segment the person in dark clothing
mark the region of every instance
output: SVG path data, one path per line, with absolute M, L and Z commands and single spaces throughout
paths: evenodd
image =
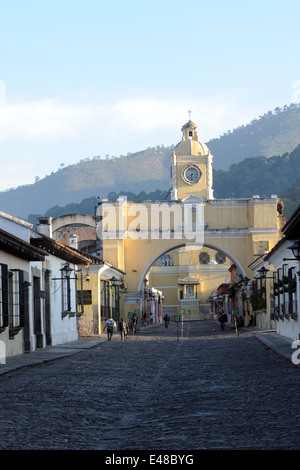
M 168 328 L 170 320 L 170 318 L 167 313 L 164 317 L 165 327 Z
M 221 330 L 224 331 L 225 329 L 225 324 L 227 321 L 227 315 L 224 313 L 222 313 L 218 319 L 220 323 Z
M 121 318 L 121 321 L 119 323 L 119 329 L 121 337 L 121 340 L 124 341 L 126 340 L 128 330 L 128 326 L 126 322 Z

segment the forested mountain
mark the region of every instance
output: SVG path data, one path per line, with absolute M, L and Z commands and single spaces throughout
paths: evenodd
M 213 155 L 215 197 L 248 197 L 255 193 L 262 195 L 280 194 L 290 185 L 294 185 L 299 173 L 299 148 L 292 152 L 300 142 L 300 105 L 291 105 L 271 111 L 248 124 L 226 133 L 218 139 L 210 140 L 207 144 Z M 78 204 L 83 200 L 89 198 L 106 197 L 110 193 L 118 194 L 122 191 L 138 194 L 142 191 L 149 193 L 157 190 L 168 191 L 170 187 L 170 163 L 173 147 L 158 146 L 135 153 L 103 160 L 99 157 L 87 158 L 77 163 L 60 169 L 32 184 L 0 192 L 0 210 L 27 220 L 29 214 L 38 214 L 42 215 L 52 207 L 56 206 L 63 207 L 69 204 Z
M 269 157 L 285 154 L 283 153 L 293 151 L 300 143 L 300 104 L 291 104 L 289 107 L 277 108 L 273 111 L 268 112 L 258 118 L 253 120 L 250 124 L 241 126 L 231 131 L 226 132 L 221 137 L 208 141 L 207 145 L 214 157 L 214 169 L 228 169 L 232 163 L 237 163 L 248 157 L 261 156 Z
M 281 198 L 284 203 L 284 211 L 288 219 L 296 209 L 300 203 L 300 174 L 297 178 L 295 183 L 285 189 L 280 195 Z
M 262 196 L 269 196 L 272 194 L 280 194 L 289 186 L 294 183 L 297 176 L 300 175 L 300 144 L 292 153 L 286 153 L 281 156 L 274 156 L 269 158 L 263 157 L 246 158 L 242 162 L 231 165 L 229 171 L 219 170 L 214 170 L 214 196 L 218 198 L 249 197 L 254 194 Z
M 0 209 L 12 215 L 26 219 L 29 213 L 43 213 L 55 205 L 63 206 L 69 203 L 78 203 L 83 199 L 94 195 L 101 198 L 106 197 L 109 192 L 114 191 L 119 192 L 123 190 L 136 193 L 143 190 L 149 191 L 168 188 L 170 184 L 170 177 L 169 162 L 172 148 L 158 147 L 113 159 L 101 160 L 97 158 L 88 158 L 76 164 L 65 167 L 31 185 L 26 185 L 0 193 Z
M 214 170 L 213 179 L 214 197 L 219 199 L 226 198 L 248 198 L 254 195 L 259 195 L 262 197 L 268 197 L 275 194 L 282 199 L 284 203 L 286 216 L 289 217 L 300 202 L 300 144 L 293 152 L 282 155 L 268 158 L 264 157 L 258 157 L 248 158 L 237 164 L 233 164 L 228 171 L 220 170 Z M 75 213 L 86 213 L 94 215 L 97 204 L 97 196 L 84 199 L 81 203 L 73 203 L 62 207 L 58 205 L 52 207 L 44 214 L 38 214 L 41 215 L 50 216 L 54 218 L 64 214 Z M 114 191 L 107 194 L 108 200 L 116 200 L 119 195 L 126 195 L 128 200 L 164 200 L 170 197 L 168 189 L 164 190 L 157 189 L 156 191 L 147 192 L 143 191 L 139 193 L 124 191 L 116 192 Z M 31 223 L 35 223 L 37 215 L 32 215 L 28 217 Z M 296 180 L 295 175 L 299 175 Z

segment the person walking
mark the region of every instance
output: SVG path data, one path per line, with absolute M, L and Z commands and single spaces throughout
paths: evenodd
M 164 316 L 165 328 L 168 328 L 170 320 L 170 316 L 169 318 L 168 314 L 167 314 Z
M 224 331 L 225 329 L 225 324 L 227 321 L 227 314 L 223 313 L 219 316 L 218 320 L 220 323 L 221 330 Z
M 116 328 L 116 324 L 114 320 L 111 318 L 110 318 L 105 322 L 104 329 L 106 328 L 107 332 L 108 341 L 111 341 L 113 336 L 114 328 Z
M 137 324 L 138 318 L 137 314 L 134 314 L 132 321 L 132 335 L 136 334 L 137 330 Z
M 119 329 L 122 341 L 126 341 L 127 334 L 128 330 L 128 325 L 121 317 L 121 321 L 119 323 Z

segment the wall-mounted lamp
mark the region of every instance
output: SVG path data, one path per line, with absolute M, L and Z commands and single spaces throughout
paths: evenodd
M 257 272 L 259 273 L 260 277 L 261 278 L 265 279 L 269 270 L 268 269 L 267 270 L 264 266 L 260 268 Z
M 300 243 L 298 239 L 297 241 L 287 248 L 291 250 L 295 258 L 299 261 L 300 259 Z
M 60 269 L 60 270 L 62 274 L 62 278 L 65 279 L 70 279 L 71 274 L 73 270 L 72 267 L 71 269 L 68 263 L 66 263 L 63 268 Z
M 110 282 L 112 286 L 118 286 L 120 285 L 120 281 L 114 276 L 110 279 L 109 278 L 109 282 Z

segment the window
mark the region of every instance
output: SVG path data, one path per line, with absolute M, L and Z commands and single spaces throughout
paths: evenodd
M 77 304 L 80 305 L 81 301 L 81 297 L 82 295 L 82 299 L 83 305 L 91 305 L 92 303 L 92 291 L 90 290 L 84 290 L 82 291 L 77 291 Z
M 23 271 L 16 269 L 18 270 L 12 270 L 8 272 L 8 320 L 10 328 L 20 328 L 24 326 L 24 278 Z
M 285 263 L 280 269 L 279 267 L 273 275 L 273 290 L 274 302 L 273 307 L 271 311 L 273 317 L 277 319 L 281 318 L 282 320 L 285 318 L 289 319 L 290 315 L 293 319 L 297 319 L 297 307 L 296 284 L 296 267 L 289 268 Z
M 103 283 L 103 289 L 101 297 L 102 298 L 101 307 L 101 314 L 103 318 L 109 318 L 110 314 L 110 294 L 109 281 L 106 281 L 106 279 Z
M 225 254 L 218 252 L 217 251 L 215 258 L 216 262 L 219 264 L 225 264 L 226 258 Z
M 71 312 L 71 303 L 70 284 L 70 279 L 68 278 L 64 279 L 62 279 L 62 311 L 63 313 L 67 312 Z
M 3 264 L 0 264 L 0 332 L 2 328 L 3 329 L 8 326 L 8 269 L 7 265 Z
M 209 254 L 207 253 L 200 253 L 199 256 L 199 263 L 202 264 L 208 264 L 209 262 Z
M 296 269 L 297 268 L 293 267 L 288 269 L 288 281 L 286 287 L 286 288 L 288 292 L 288 308 L 289 314 L 293 316 L 294 314 L 296 317 L 297 311 L 297 307 L 296 286 Z
M 71 285 L 71 281 L 77 281 L 77 277 L 76 272 L 74 276 L 75 277 L 71 277 L 73 270 L 67 262 L 62 269 L 60 269 L 62 277 L 61 278 L 62 305 L 62 316 L 70 315 L 75 316 L 77 309 L 76 300 L 77 302 L 76 294 L 76 290 L 72 289 Z M 72 313 L 72 302 L 74 307 L 74 311 Z M 72 295 L 74 295 L 73 303 L 72 300 Z
M 11 340 L 24 325 L 25 309 L 24 275 L 23 270 L 15 269 L 9 270 L 7 265 L 3 264 L 0 264 L 0 332 L 9 326 L 9 336 Z

